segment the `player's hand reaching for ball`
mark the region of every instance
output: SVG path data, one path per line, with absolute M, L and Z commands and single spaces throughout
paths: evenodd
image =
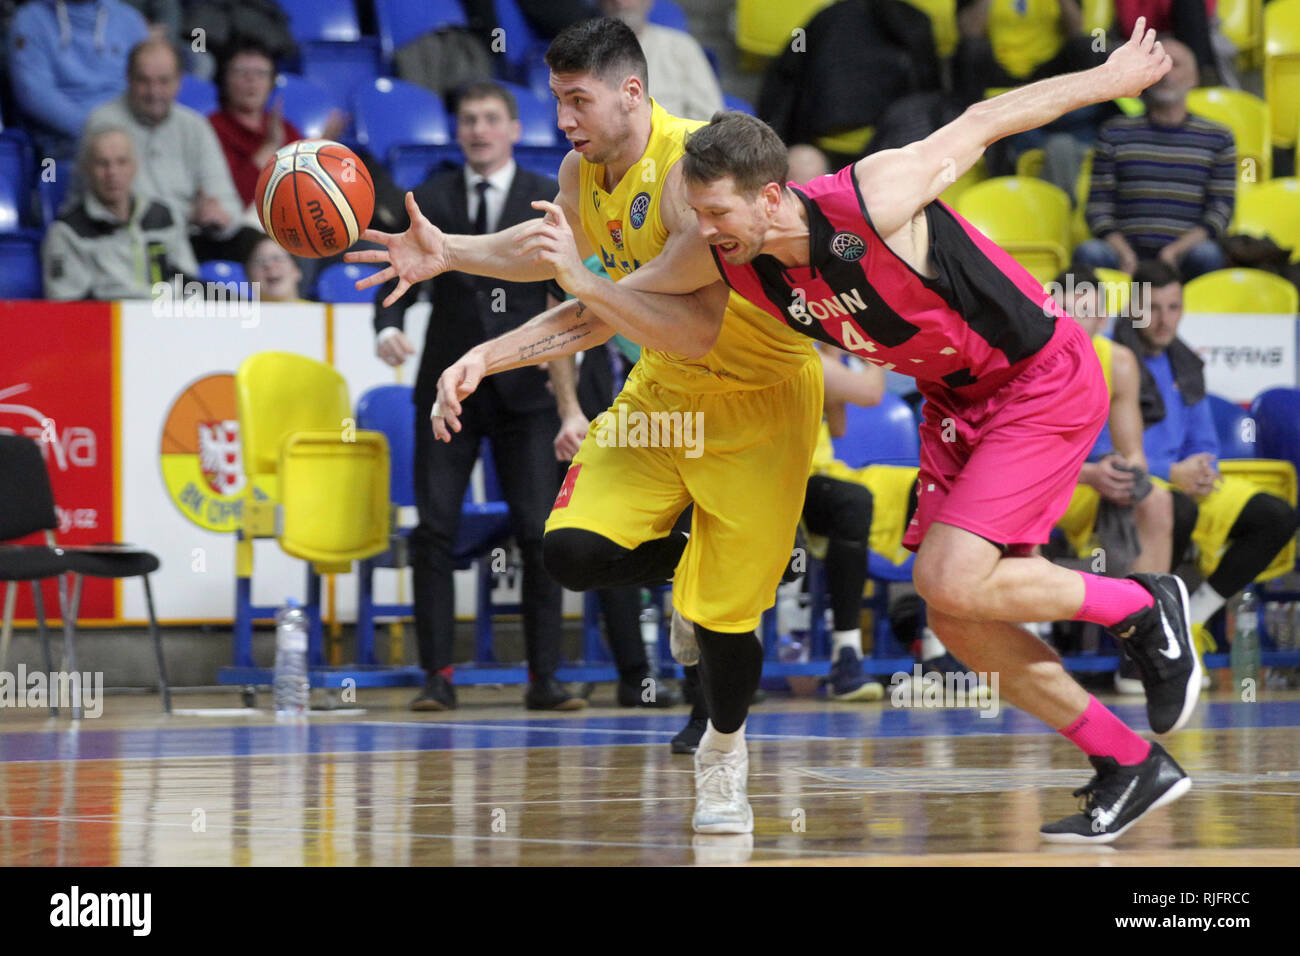
M 1172 68 L 1172 60 L 1161 43 L 1156 40 L 1156 30 L 1147 30 L 1145 17 L 1138 17 L 1129 41 L 1114 51 L 1107 60 L 1106 67 L 1112 81 L 1111 97 L 1136 97 L 1144 90 L 1162 78 Z
M 462 413 L 461 401 L 474 392 L 486 373 L 486 362 L 477 348 L 472 349 L 444 371 L 438 380 L 436 398 L 431 415 L 432 426 L 436 439 L 449 443 L 452 431 L 459 432 L 461 428 L 459 417 Z
M 520 235 L 517 254 L 526 260 L 541 263 L 554 270 L 556 281 L 570 294 L 580 296 L 578 289 L 582 282 L 593 277 L 584 264 L 573 233 L 560 207 L 554 203 L 534 200 L 532 207 L 546 213 L 542 218 L 531 221 Z
M 383 306 L 390 306 L 414 284 L 441 274 L 449 268 L 445 238 L 442 232 L 427 219 L 420 210 L 411 192 L 406 193 L 406 206 L 411 224 L 405 232 L 393 234 L 367 228 L 360 238 L 382 245 L 386 248 L 353 251 L 345 254 L 345 261 L 355 263 L 388 263 L 388 267 L 356 282 L 356 289 L 363 290 L 397 278 L 397 287 L 384 299 Z

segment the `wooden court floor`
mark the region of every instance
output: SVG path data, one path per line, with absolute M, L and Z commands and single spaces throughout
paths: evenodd
M 691 833 L 692 761 L 669 753 L 668 741 L 685 720 L 685 709 L 653 713 L 598 706 L 572 715 L 540 715 L 523 711 L 517 690 L 473 689 L 451 715 L 415 715 L 404 709 L 410 690 L 362 692 L 355 711 L 315 715 L 308 727 L 277 725 L 267 713 L 216 713 L 239 705 L 235 694 L 177 696 L 178 714 L 163 716 L 154 697 L 108 697 L 102 717 L 81 723 L 18 709 L 0 710 L 0 865 L 675 865 L 708 864 L 821 865 L 1300 865 L 1300 693 L 1271 694 L 1250 705 L 1207 694 L 1190 727 L 1165 744 L 1195 780 L 1188 796 L 1150 817 L 1110 848 L 1058 849 L 1038 842 L 1039 825 L 1075 810 L 1070 791 L 1086 782 L 1091 770 L 1070 745 L 1014 709 L 986 719 L 971 709 L 902 709 L 883 703 L 847 705 L 772 697 L 750 715 L 750 795 L 756 817 L 754 837 L 696 837 Z M 1145 728 L 1141 703 L 1115 703 L 1124 719 Z M 594 704 L 612 696 L 599 687 Z

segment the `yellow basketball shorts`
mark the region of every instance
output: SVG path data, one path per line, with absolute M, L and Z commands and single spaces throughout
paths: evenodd
M 776 586 L 789 562 L 822 413 L 823 385 L 820 359 L 812 358 L 787 380 L 766 388 L 709 393 L 686 393 L 662 387 L 634 373 L 610 409 L 593 420 L 547 521 L 546 531 L 573 527 L 599 534 L 628 549 L 667 534 L 686 505 L 695 503 L 690 538 L 673 581 L 674 606 L 684 617 L 711 630 L 736 633 L 755 630 L 764 610 L 773 604 Z

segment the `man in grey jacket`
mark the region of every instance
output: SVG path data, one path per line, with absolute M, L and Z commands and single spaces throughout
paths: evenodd
M 171 282 L 176 273 L 194 277 L 198 268 L 183 223 L 165 203 L 136 193 L 134 187 L 137 165 L 130 135 L 119 127 L 95 130 L 84 137 L 78 162 L 81 177 L 87 188 L 84 197 L 49 226 L 42 248 L 43 279 L 47 299 L 104 299 L 149 298 L 156 282 Z
M 139 167 L 136 189 L 169 205 L 175 219 L 188 224 L 197 260 L 226 259 L 243 262 L 261 234 L 240 221 L 241 205 L 217 137 L 207 119 L 196 111 L 176 102 L 181 80 L 181 62 L 176 49 L 166 40 L 153 36 L 132 48 L 127 63 L 127 92 L 95 109 L 86 122 L 86 131 L 107 127 L 118 127 L 131 134 Z

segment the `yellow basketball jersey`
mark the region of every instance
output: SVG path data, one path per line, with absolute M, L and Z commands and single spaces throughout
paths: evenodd
M 704 123 L 674 117 L 652 101 L 651 136 L 641 160 L 632 166 L 610 193 L 604 189 L 605 166 L 580 161 L 580 218 L 583 231 L 600 256 L 607 272 L 615 282 L 637 270 L 661 251 L 669 235 L 660 216 L 661 190 L 670 170 L 683 156 L 686 136 Z M 718 338 L 712 349 L 698 360 L 644 347 L 633 374 L 675 391 L 714 392 L 768 387 L 789 378 L 815 355 L 811 339 L 792 330 L 732 291 Z
M 1092 341 L 1102 368 L 1108 395 L 1113 395 L 1112 372 L 1113 341 L 1103 335 L 1099 334 L 1092 337 Z
M 1063 44 L 1060 22 L 1060 10 L 1057 0 L 993 0 L 989 13 L 988 34 L 996 59 L 1011 76 L 1026 78 L 1041 64 L 1055 57 Z

